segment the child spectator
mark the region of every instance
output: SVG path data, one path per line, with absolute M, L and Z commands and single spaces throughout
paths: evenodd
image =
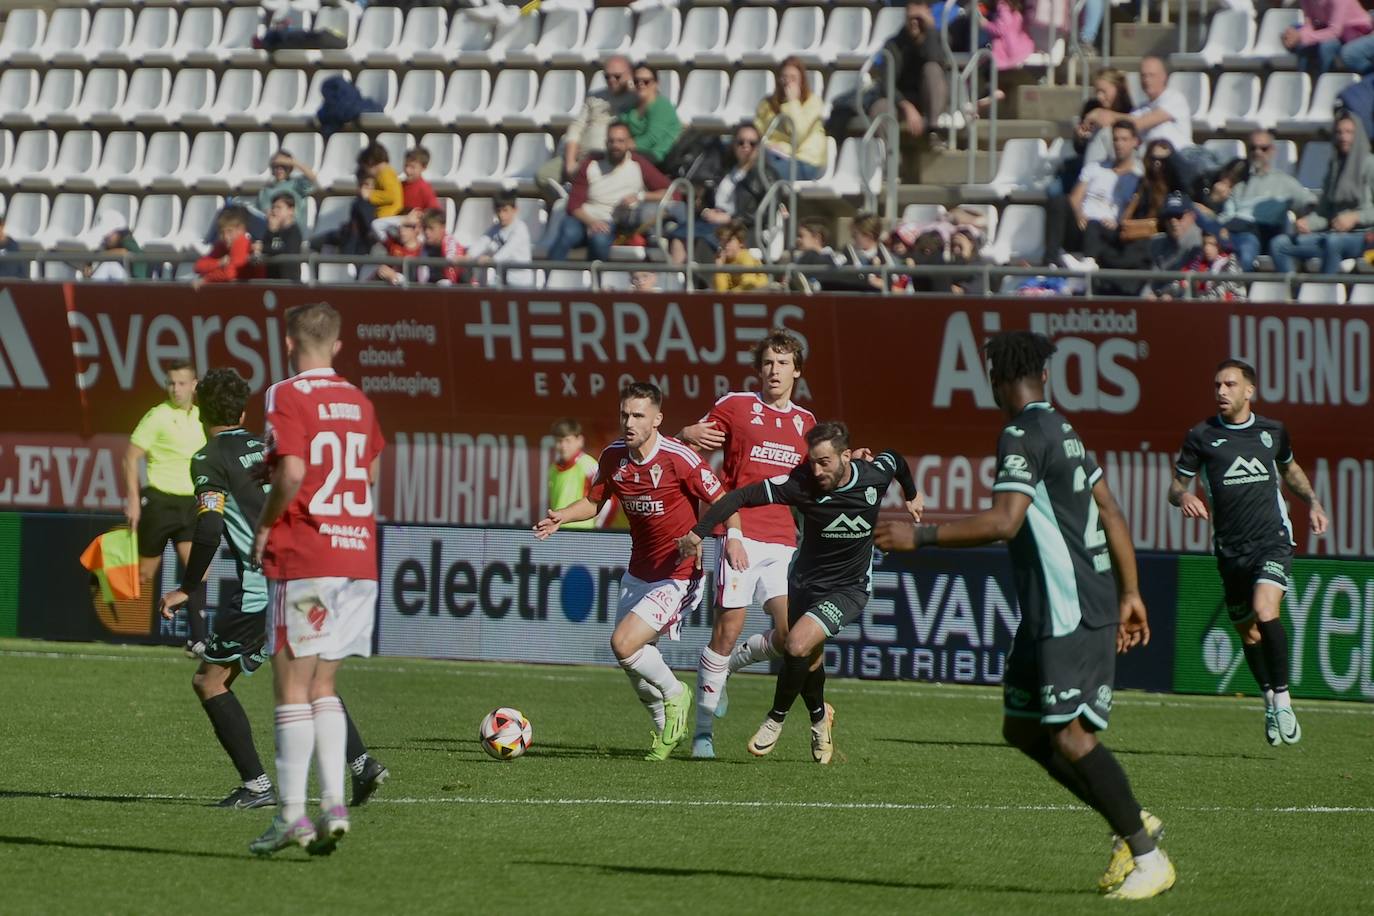
M 517 201 L 514 195 L 502 193 L 493 199 L 495 221 L 475 242 L 468 256 L 483 264 L 511 262 L 529 262 L 532 258 L 532 246 L 528 227 L 519 218 Z M 533 285 L 532 271 L 526 270 L 510 270 L 505 273 L 503 285 L 507 286 L 528 287 Z M 487 272 L 489 282 L 491 272 Z
M 283 191 L 273 198 L 267 214 L 267 230 L 262 241 L 253 243 L 253 250 L 256 262 L 266 259 L 265 274 L 268 279 L 287 281 L 297 281 L 300 277 L 300 264 L 295 262 L 286 263 L 271 261 L 277 256 L 299 254 L 302 246 L 302 233 L 296 221 L 296 210 L 295 197 Z
M 101 252 L 108 255 L 142 254 L 142 248 L 136 241 L 124 215 L 114 210 L 105 210 L 98 215 L 95 227 L 101 241 Z M 85 265 L 82 272 L 85 277 L 95 280 L 148 280 L 151 275 L 151 265 L 144 261 L 137 261 L 130 264 L 127 269 L 122 261 L 110 260 Z
M 403 168 L 405 177 L 402 183 L 403 206 L 405 211 L 439 209 L 438 198 L 429 182 L 423 177 L 430 161 L 430 154 L 424 146 L 417 146 L 406 152 Z
M 825 267 L 836 267 L 839 263 L 839 258 L 828 243 L 828 232 L 824 222 L 816 219 L 808 219 L 799 222 L 797 236 L 797 251 L 793 261 L 798 264 Z
M 632 272 L 630 276 L 630 283 L 632 291 L 640 293 L 661 292 L 658 280 L 658 273 L 654 271 L 642 270 Z
M 402 213 L 404 209 L 402 188 L 396 172 L 389 162 L 389 156 L 383 145 L 373 142 L 359 154 L 358 165 L 376 182 L 369 199 L 376 209 L 376 218 L 382 218 L 396 216 Z
M 228 208 L 220 213 L 217 222 L 219 237 L 208 254 L 195 262 L 194 269 L 197 276 L 191 285 L 197 289 L 207 283 L 228 282 L 262 277 L 262 269 L 251 264 L 252 241 L 247 232 L 247 217 L 240 208 Z
M 397 236 L 388 236 L 383 243 L 386 256 L 402 259 L 420 257 L 425 253 L 421 232 L 421 220 L 418 212 L 412 212 L 403 217 L 397 225 Z M 378 267 L 375 274 L 376 278 L 397 286 L 405 285 L 406 280 L 404 266 L 397 268 L 387 263 Z
M 447 233 L 446 214 L 438 208 L 425 211 L 419 215 L 422 227 L 422 240 L 425 247 L 424 256 L 428 258 L 443 258 L 451 262 L 442 269 L 424 267 L 418 268 L 417 275 L 421 282 L 432 282 L 442 285 L 451 285 L 465 282 L 466 271 L 459 268 L 455 262 L 468 256 L 463 246 L 452 236 Z
M 882 227 L 882 220 L 874 214 L 858 213 L 850 227 L 849 261 L 854 267 L 879 266 L 890 263 L 890 255 L 881 243 Z M 858 281 L 859 287 L 865 291 L 880 290 L 884 288 L 883 278 L 880 274 L 862 275 Z
M 1246 299 L 1245 286 L 1229 276 L 1242 273 L 1237 260 L 1229 247 L 1224 245 L 1214 233 L 1203 233 L 1201 249 L 1180 269 L 1186 272 L 1206 273 L 1216 276 L 1216 280 L 1192 281 L 1193 298 L 1214 301 L 1237 301 Z M 1161 299 L 1178 299 L 1187 298 L 1185 286 L 1189 281 L 1180 280 L 1170 285 L 1156 296 Z
M 717 264 L 755 267 L 761 263 L 746 247 L 748 232 L 746 224 L 739 219 L 717 229 L 717 236 L 720 246 L 715 259 Z M 716 292 L 740 292 L 766 288 L 768 284 L 768 275 L 764 273 L 715 273 L 712 286 Z

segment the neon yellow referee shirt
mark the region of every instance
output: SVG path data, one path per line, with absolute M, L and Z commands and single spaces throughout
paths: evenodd
M 207 441 L 201 424 L 198 406 L 192 405 L 189 410 L 179 409 L 169 401 L 164 401 L 147 412 L 140 421 L 130 437 L 131 443 L 146 452 L 148 486 L 171 495 L 194 496 L 194 487 L 190 472 L 190 463 L 193 456 Z

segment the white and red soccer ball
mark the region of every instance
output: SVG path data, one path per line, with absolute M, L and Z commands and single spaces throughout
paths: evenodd
M 532 739 L 532 729 L 529 721 L 520 711 L 510 707 L 500 707 L 486 714 L 479 727 L 479 740 L 484 750 L 495 759 L 508 760 L 521 756 L 528 748 Z

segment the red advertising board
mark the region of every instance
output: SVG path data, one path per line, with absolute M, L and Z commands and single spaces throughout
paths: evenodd
M 977 510 L 987 495 L 992 452 L 1000 422 L 977 350 L 984 337 L 1000 329 L 1031 328 L 1052 336 L 1059 348 L 1051 367 L 1051 393 L 1104 465 L 1142 547 L 1206 549 L 1206 530 L 1163 508 L 1172 457 L 1186 429 L 1212 411 L 1210 380 L 1217 361 L 1233 355 L 1256 364 L 1260 378 L 1257 409 L 1287 422 L 1298 454 L 1336 522 L 1329 536 L 1298 540 L 1303 553 L 1374 555 L 1374 427 L 1371 406 L 1371 307 L 1255 306 L 1243 303 L 1123 302 L 759 294 L 734 297 L 452 290 L 311 289 L 299 287 L 206 287 L 13 284 L 0 288 L 0 401 L 6 422 L 0 442 L 0 505 L 63 507 L 77 493 L 86 509 L 109 506 L 88 478 L 117 458 L 121 439 L 160 396 L 163 365 L 189 358 L 200 368 L 233 365 L 258 389 L 286 373 L 282 336 L 286 308 L 324 297 L 344 313 L 344 348 L 337 367 L 372 395 L 391 443 L 379 492 L 380 507 L 393 520 L 434 523 L 525 524 L 542 511 L 548 425 L 560 415 L 580 418 L 593 448 L 616 436 L 616 391 L 623 380 L 649 377 L 665 390 L 665 429 L 674 430 L 700 417 L 718 394 L 750 386 L 749 347 L 773 326 L 787 327 L 807 340 L 808 356 L 799 398 L 823 417 L 842 417 L 864 445 L 899 448 L 910 457 L 936 514 Z

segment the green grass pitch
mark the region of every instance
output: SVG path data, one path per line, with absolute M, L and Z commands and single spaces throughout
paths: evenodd
M 193 664 L 175 651 L 0 640 L 0 909 L 4 913 L 423 913 L 1090 913 L 1115 909 L 1093 890 L 1110 848 L 1105 825 L 999 740 L 999 693 L 984 688 L 832 680 L 839 760 L 827 769 L 810 763 L 805 717 L 799 707 L 772 757 L 754 761 L 744 747 L 772 695 L 772 678 L 746 675 L 731 680 L 731 714 L 719 724 L 716 762 L 644 763 L 648 721 L 618 670 L 375 659 L 348 665 L 340 689 L 371 748 L 394 774 L 375 801 L 355 814 L 354 831 L 331 859 L 310 859 L 297 849 L 260 862 L 245 851 L 270 814 L 208 808 L 236 781 L 189 686 Z M 1374 910 L 1374 708 L 1338 703 L 1300 702 L 1303 743 L 1273 750 L 1264 743 L 1257 700 L 1121 694 L 1107 738 L 1132 777 L 1139 799 L 1162 818 L 1181 879 L 1174 891 L 1141 907 L 1157 913 L 1349 913 Z M 533 722 L 534 746 L 524 758 L 506 763 L 486 758 L 474 738 L 481 715 L 498 705 L 518 706 Z M 270 773 L 272 755 L 270 671 L 238 685 Z

